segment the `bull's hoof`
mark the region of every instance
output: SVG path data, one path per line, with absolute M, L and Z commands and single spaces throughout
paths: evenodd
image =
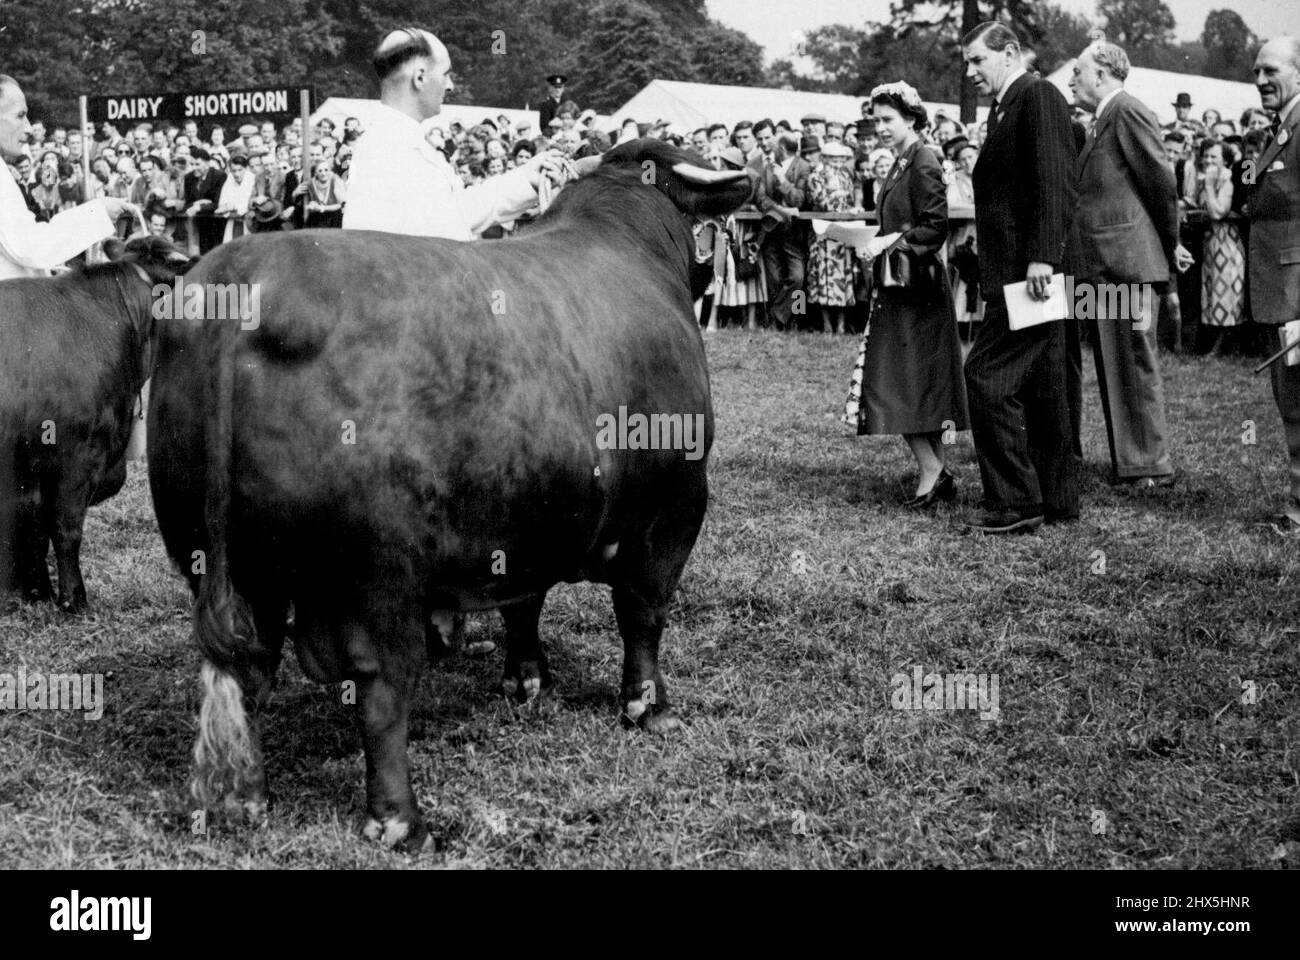
M 553 681 L 545 664 L 535 661 L 524 661 L 517 665 L 517 669 L 511 670 L 509 666 L 500 683 L 500 689 L 506 700 L 514 700 L 519 703 L 529 703 L 553 688 Z
M 673 709 L 665 704 L 648 704 L 642 699 L 625 702 L 621 720 L 624 726 L 629 729 L 634 727 L 650 733 L 668 734 L 681 728 L 682 724 Z
M 67 615 L 80 615 L 88 612 L 88 603 L 86 598 L 84 595 L 67 599 L 60 599 L 58 606 L 61 612 Z
M 432 838 L 422 820 L 418 819 L 412 821 L 396 816 L 390 816 L 381 822 L 373 817 L 369 818 L 363 829 L 363 835 L 369 840 L 380 843 L 387 848 L 399 853 L 417 855 L 432 845 Z

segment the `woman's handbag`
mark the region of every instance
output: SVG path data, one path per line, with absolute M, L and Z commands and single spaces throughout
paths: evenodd
M 905 248 L 900 247 L 889 251 L 881 256 L 880 285 L 885 288 L 901 288 L 908 289 L 932 286 L 935 281 L 935 261 L 932 255 L 919 255 Z

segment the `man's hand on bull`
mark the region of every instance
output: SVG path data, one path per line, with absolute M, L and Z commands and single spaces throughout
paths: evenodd
M 525 171 L 529 183 L 535 190 L 539 190 L 543 175 L 555 185 L 561 184 L 564 176 L 564 163 L 567 158 L 563 152 L 552 148 L 541 152 L 517 169 Z

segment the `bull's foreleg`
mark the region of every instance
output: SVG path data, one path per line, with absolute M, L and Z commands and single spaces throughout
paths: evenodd
M 514 698 L 521 702 L 528 702 L 551 687 L 553 683 L 546 657 L 540 642 L 538 626 L 546 595 L 541 594 L 501 608 L 506 631 L 506 658 L 501 684 L 501 691 L 507 699 Z
M 356 705 L 365 751 L 368 819 L 363 831 L 366 837 L 403 852 L 420 852 L 428 837 L 411 784 L 408 750 L 408 719 L 417 671 L 405 655 L 408 650 L 419 650 L 423 640 L 422 618 L 416 611 L 408 628 L 411 637 L 401 637 L 402 627 L 391 630 L 382 639 L 386 648 L 381 654 L 379 640 L 358 624 L 349 625 L 343 640 L 352 664 L 348 676 L 356 685 Z
M 659 669 L 659 647 L 669 604 L 666 598 L 650 597 L 627 585 L 616 585 L 613 590 L 613 603 L 619 631 L 624 643 L 624 658 L 621 695 L 623 723 L 627 726 L 637 726 L 649 731 L 666 732 L 679 726 L 679 722 L 670 705 L 665 682 Z
M 87 595 L 80 565 L 80 554 L 85 516 L 88 508 L 90 491 L 85 481 L 69 482 L 62 478 L 55 490 L 47 490 L 53 510 L 50 519 L 50 533 L 54 548 L 58 579 L 58 606 L 67 613 L 79 613 L 87 608 Z M 64 476 L 77 473 L 64 464 Z

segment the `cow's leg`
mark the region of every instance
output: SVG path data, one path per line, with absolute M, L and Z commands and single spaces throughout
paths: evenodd
M 402 623 L 390 619 L 375 631 L 354 621 L 346 626 L 343 639 L 351 664 L 348 677 L 356 683 L 357 707 L 366 760 L 367 802 L 369 817 L 363 831 L 366 837 L 398 850 L 413 853 L 421 850 L 429 834 L 421 817 L 411 783 L 408 750 L 408 716 L 418 670 L 411 652 L 420 653 L 424 639 L 422 612 L 418 606 Z
M 85 466 L 64 461 L 57 480 L 44 486 L 42 494 L 51 507 L 48 513 L 50 535 L 53 542 L 58 578 L 58 606 L 67 613 L 79 613 L 85 610 L 87 603 L 86 590 L 80 566 L 80 552 L 85 518 L 92 490 Z
M 506 631 L 506 655 L 501 690 L 507 699 L 513 698 L 526 703 L 551 687 L 553 683 L 546 657 L 540 642 L 538 627 L 541 612 L 547 595 L 543 593 L 501 608 Z
M 31 602 L 42 602 L 52 599 L 53 592 L 46 560 L 49 547 L 48 527 L 37 491 L 32 488 L 19 493 L 16 518 L 15 559 L 18 570 L 18 583 L 22 599 Z
M 665 493 L 666 507 L 640 538 L 627 537 L 621 541 L 615 563 L 615 576 L 611 577 L 614 610 L 625 650 L 621 694 L 623 723 L 651 731 L 666 732 L 680 725 L 671 707 L 665 682 L 659 669 L 659 646 L 671 600 L 701 525 L 707 502 L 707 487 L 701 475 L 677 497 Z

